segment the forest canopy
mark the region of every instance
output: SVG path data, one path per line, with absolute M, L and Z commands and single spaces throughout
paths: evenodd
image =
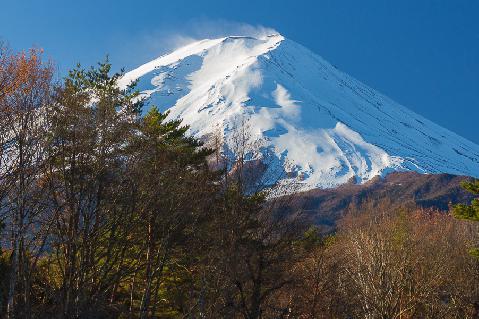
M 42 50 L 15 53 L 5 45 L 0 45 L 0 216 L 1 220 L 0 283 L 0 310 L 5 318 L 414 318 L 479 318 L 479 265 L 476 257 L 477 228 L 474 224 L 434 210 L 392 209 L 385 204 L 372 204 L 353 209 L 340 221 L 335 231 L 326 233 L 303 218 L 301 212 L 285 216 L 279 208 L 294 200 L 294 196 L 270 196 L 270 189 L 248 185 L 250 174 L 243 158 L 227 159 L 214 147 L 188 135 L 188 128 L 179 120 L 171 120 L 155 106 L 147 107 L 134 84 L 121 90 L 116 83 L 123 73 L 112 73 L 108 60 L 92 68 L 75 67 L 61 82 L 56 84 L 53 64 L 44 60 Z M 477 220 L 477 200 L 471 205 L 456 206 L 455 215 L 464 219 Z M 477 194 L 477 184 L 466 184 Z

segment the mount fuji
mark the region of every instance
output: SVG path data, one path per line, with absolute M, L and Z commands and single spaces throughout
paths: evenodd
M 382 176 L 395 171 L 413 171 L 421 173 L 443 173 L 479 177 L 479 146 L 422 117 L 341 71 L 308 49 L 277 34 L 257 38 L 237 36 L 203 40 L 189 44 L 126 73 L 120 81 L 120 86 L 125 87 L 133 81 L 137 81 L 141 94 L 163 111 L 169 110 L 168 119 L 182 118 L 184 124 L 189 126 L 189 133 L 199 138 L 218 136 L 223 140 L 223 154 L 235 158 L 242 152 L 247 160 L 269 162 L 262 182 L 273 183 L 276 175 L 280 183 L 295 182 L 303 190 L 318 188 L 332 188 L 352 181 L 361 185 L 376 176 Z M 238 150 L 238 130 L 247 140 L 246 149 Z

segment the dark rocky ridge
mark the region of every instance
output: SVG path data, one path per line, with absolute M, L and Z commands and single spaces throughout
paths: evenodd
M 414 172 L 393 172 L 383 178 L 377 177 L 362 185 L 346 184 L 334 189 L 316 189 L 295 194 L 293 199 L 287 206 L 282 208 L 284 214 L 295 214 L 299 213 L 313 223 L 322 227 L 327 231 L 333 229 L 338 219 L 342 216 L 353 206 L 359 206 L 368 202 L 374 204 L 386 201 L 391 208 L 409 208 L 413 207 L 428 208 L 434 208 L 446 212 L 451 204 L 464 203 L 469 202 L 473 197 L 460 186 L 461 181 L 467 180 L 469 177 L 446 174 L 421 174 Z

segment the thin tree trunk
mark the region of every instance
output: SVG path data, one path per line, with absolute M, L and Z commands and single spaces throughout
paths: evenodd
M 136 280 L 136 271 L 133 276 L 131 284 L 130 297 L 129 315 L 129 319 L 130 319 L 134 316 L 133 315 L 134 292 Z
M 152 275 L 152 260 L 153 240 L 152 227 L 151 222 L 148 228 L 148 242 L 149 240 L 147 251 L 147 260 L 145 289 L 140 310 L 140 319 L 147 319 L 148 310 L 150 302 L 151 295 Z
M 9 274 L 10 274 L 9 287 L 7 299 L 7 319 L 11 319 L 14 318 L 14 300 L 15 290 L 17 279 L 17 271 L 19 259 L 18 245 L 17 234 L 14 235 L 13 244 L 14 246 L 12 252 L 12 262 Z

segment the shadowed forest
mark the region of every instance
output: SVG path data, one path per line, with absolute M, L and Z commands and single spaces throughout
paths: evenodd
M 281 195 L 272 188 L 250 188 L 250 167 L 243 156 L 233 159 L 223 156 L 217 143 L 206 144 L 188 135 L 180 120 L 167 121 L 167 115 L 151 105 L 145 113 L 145 102 L 134 85 L 123 91 L 116 84 L 122 74 L 113 74 L 107 61 L 93 68 L 74 67 L 64 79 L 57 81 L 53 63 L 44 60 L 42 51 L 14 52 L 6 45 L 0 45 L 0 311 L 4 318 L 354 318 L 376 319 L 409 318 L 479 318 L 479 254 L 476 246 L 478 239 L 479 201 L 454 206 L 447 212 L 411 207 L 392 207 L 387 201 L 369 202 L 348 209 L 340 218 L 333 230 L 325 230 L 309 221 L 300 210 L 289 214 L 281 213 L 283 207 L 292 207 L 295 195 Z M 479 182 L 471 180 L 463 185 L 472 194 L 479 195 Z M 238 134 L 238 148 L 245 143 Z

